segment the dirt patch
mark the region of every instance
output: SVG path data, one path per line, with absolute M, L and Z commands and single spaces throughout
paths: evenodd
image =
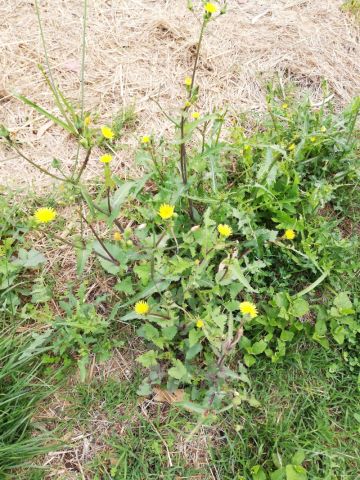
M 228 13 L 209 26 L 200 60 L 198 80 L 201 88 L 198 110 L 209 110 L 216 106 L 227 105 L 234 111 L 257 110 L 264 107 L 264 87 L 266 80 L 277 74 L 285 80 L 290 79 L 319 98 L 322 80 L 326 78 L 340 106 L 359 93 L 360 63 L 359 28 L 350 16 L 340 10 L 342 0 L 274 0 L 270 1 L 228 0 Z M 199 19 L 186 9 L 186 0 L 131 0 L 96 2 L 89 0 L 85 84 L 85 109 L 99 114 L 99 123 L 111 120 L 124 106 L 135 105 L 138 122 L 137 132 L 128 134 L 123 140 L 124 145 L 113 163 L 123 175 L 134 172 L 133 151 L 139 135 L 154 132 L 158 135 L 166 135 L 171 127 L 152 98 L 157 99 L 166 112 L 173 113 L 181 100 L 183 78 L 190 73 L 199 29 Z M 54 157 L 62 160 L 66 167 L 74 161 L 76 147 L 69 137 L 32 110 L 13 98 L 12 93 L 18 91 L 54 111 L 50 93 L 45 87 L 36 64 L 45 62 L 33 1 L 20 1 L 0 3 L 0 36 L 1 46 L 0 69 L 0 123 L 6 124 L 23 146 L 29 156 L 43 166 L 49 165 Z M 82 16 L 82 2 L 71 0 L 42 0 L 40 4 L 49 58 L 54 74 L 64 93 L 75 102 L 79 98 Z M 38 189 L 50 182 L 27 165 L 15 154 L 0 147 L 0 182 L 13 186 L 33 186 Z M 97 173 L 98 162 L 95 155 L 90 162 L 88 175 L 92 176 Z

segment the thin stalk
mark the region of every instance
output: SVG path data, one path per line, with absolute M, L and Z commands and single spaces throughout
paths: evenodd
M 45 37 L 42 25 L 38 0 L 35 0 L 35 6 L 36 14 L 38 21 L 41 39 L 42 44 L 44 51 L 46 63 L 48 69 L 49 77 L 52 86 L 52 90 L 55 96 L 59 109 L 69 125 L 73 125 L 72 124 L 67 116 L 65 109 L 63 108 L 61 100 L 57 91 L 57 89 L 52 73 L 49 60 Z
M 93 226 L 87 221 L 85 217 L 81 214 L 81 215 L 83 219 L 90 229 L 95 237 L 98 241 L 111 260 L 116 266 L 120 266 L 120 264 L 111 253 L 107 248 L 103 241 L 99 236 Z
M 86 44 L 86 38 L 87 18 L 88 0 L 84 0 L 83 24 L 82 39 L 82 54 L 81 59 L 80 94 L 80 118 L 83 122 L 84 110 L 84 92 L 85 70 L 85 66 Z M 75 159 L 73 172 L 75 172 L 79 161 L 80 147 L 80 143 L 79 143 Z
M 65 177 L 63 178 L 50 172 L 46 169 L 37 164 L 25 155 L 16 147 L 12 141 L 8 141 L 9 145 L 25 160 L 38 170 L 46 175 L 51 177 L 62 182 L 68 182 L 72 183 L 71 180 L 70 180 Z
M 80 168 L 79 172 L 75 180 L 75 184 L 79 182 L 82 175 L 88 164 L 90 157 L 92 149 L 92 147 L 90 147 L 87 151 L 84 161 Z

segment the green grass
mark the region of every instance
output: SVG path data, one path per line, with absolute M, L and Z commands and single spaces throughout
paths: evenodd
M 16 467 L 25 467 L 27 463 L 36 456 L 49 450 L 48 437 L 35 429 L 32 424 L 32 416 L 36 413 L 39 402 L 52 392 L 52 388 L 38 379 L 40 365 L 39 354 L 42 350 L 41 342 L 36 346 L 29 335 L 21 335 L 14 329 L 4 329 L 0 338 L 0 474 L 0 478 L 6 478 L 7 472 Z
M 215 478 L 223 480 L 252 479 L 252 467 L 260 464 L 268 475 L 281 465 L 286 465 L 297 451 L 303 448 L 305 455 L 304 465 L 310 480 L 327 479 L 356 480 L 360 467 L 360 454 L 359 425 L 355 415 L 360 413 L 357 380 L 356 376 L 340 366 L 338 354 L 326 351 L 313 345 L 297 345 L 282 363 L 273 364 L 262 358 L 250 371 L 252 392 L 260 403 L 260 408 L 242 406 L 219 418 L 217 425 L 204 427 L 185 443 L 186 438 L 197 423 L 195 418 L 179 409 L 138 399 L 136 389 L 141 380 L 141 371 L 135 373 L 134 379 L 130 381 L 121 381 L 113 379 L 102 380 L 98 379 L 69 391 L 65 396 L 71 403 L 67 417 L 71 417 L 58 427 L 65 432 L 72 431 L 75 426 L 82 431 L 97 431 L 96 441 L 104 445 L 93 458 L 82 466 L 87 478 L 121 480 L 163 479 L 167 480 L 179 478 L 209 480 Z

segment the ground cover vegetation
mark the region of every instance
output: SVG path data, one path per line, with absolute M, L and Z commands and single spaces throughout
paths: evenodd
M 260 114 L 235 114 L 228 109 L 202 113 L 196 77 L 202 41 L 208 25 L 226 12 L 226 4 L 202 2 L 200 15 L 202 23 L 192 71 L 183 79 L 183 101 L 178 112 L 163 112 L 175 130 L 172 138 L 160 138 L 150 132 L 142 132 L 135 161 L 143 173 L 140 177 L 125 180 L 112 172 L 112 159 L 121 145 L 122 129 L 133 124 L 134 111 L 126 111 L 106 125 L 98 125 L 95 113 L 86 111 L 82 84 L 80 108 L 65 98 L 53 77 L 49 64 L 40 68 L 48 88 L 52 91 L 57 113 L 51 113 L 22 95 L 18 98 L 68 132 L 79 146 L 72 170 L 66 170 L 57 158 L 48 169 L 23 153 L 21 145 L 5 126 L 0 126 L 0 139 L 13 151 L 56 182 L 56 188 L 45 197 L 31 193 L 23 202 L 15 192 L 3 192 L 1 198 L 0 307 L 3 332 L 0 344 L 1 367 L 0 472 L 6 478 L 29 467 L 33 478 L 45 478 L 46 471 L 25 462 L 53 445 L 73 424 L 60 419 L 51 438 L 41 435 L 30 422 L 45 395 L 51 395 L 51 388 L 62 388 L 71 397 L 72 421 L 86 429 L 90 412 L 101 411 L 112 423 L 129 425 L 121 439 L 115 428 L 103 438 L 106 446 L 78 470 L 80 478 L 142 479 L 147 478 L 229 478 L 260 480 L 355 479 L 360 470 L 358 437 L 360 416 L 358 401 L 360 309 L 359 296 L 359 146 L 357 120 L 360 108 L 359 97 L 340 113 L 328 100 L 327 82 L 323 82 L 324 102 L 314 105 L 290 85 L 267 85 L 267 111 Z M 92 378 L 94 364 L 109 361 L 115 349 L 124 350 L 130 338 L 138 337 L 139 350 L 130 380 Z M 54 280 L 56 262 L 47 270 L 48 257 L 64 246 L 76 252 L 76 280 L 59 291 Z M 201 462 L 191 462 L 178 445 L 196 441 L 204 451 Z M 102 175 L 85 183 L 82 175 L 93 160 L 103 165 Z M 147 418 L 139 410 L 137 399 L 152 399 L 156 395 L 159 403 Z M 79 385 L 68 385 L 67 379 L 79 371 Z M 103 278 L 109 288 L 102 292 L 97 287 L 98 278 Z M 85 1 L 83 59 L 85 55 L 86 5 Z M 187 6 L 198 13 L 196 4 Z M 200 443 L 207 434 L 209 442 Z

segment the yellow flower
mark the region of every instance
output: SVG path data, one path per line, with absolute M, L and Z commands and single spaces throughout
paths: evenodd
M 186 101 L 185 103 L 185 107 L 188 108 L 191 106 L 191 102 L 190 101 Z
M 165 219 L 170 219 L 174 214 L 174 208 L 176 208 L 172 205 L 166 204 L 162 204 L 159 209 L 159 214 L 162 219 L 167 220 Z
M 147 302 L 143 301 L 140 301 L 135 304 L 134 311 L 139 315 L 145 315 L 149 313 L 150 308 Z
M 283 103 L 282 106 L 282 107 L 284 110 L 288 109 L 288 104 L 287 103 Z
M 204 322 L 202 320 L 198 320 L 196 323 L 196 327 L 200 329 L 204 326 Z
M 200 113 L 198 112 L 193 112 L 191 115 L 193 119 L 199 119 L 200 117 Z
M 120 232 L 116 231 L 115 233 L 114 231 L 113 237 L 114 241 L 120 241 L 122 240 L 122 236 Z
M 315 136 L 311 136 L 313 137 L 310 137 L 310 140 L 313 144 L 316 140 L 316 137 Z
M 150 136 L 143 136 L 141 139 L 141 143 L 145 144 L 150 143 Z
M 239 305 L 240 312 L 244 315 L 248 315 L 252 318 L 253 318 L 257 317 L 258 313 L 256 306 L 253 303 L 246 301 L 242 302 Z
M 103 164 L 107 164 L 111 162 L 113 158 L 112 155 L 108 154 L 105 154 L 100 157 L 100 162 L 105 163 Z
M 217 228 L 218 231 L 220 235 L 224 237 L 228 237 L 232 235 L 232 229 L 229 225 L 225 224 L 219 224 Z
M 35 219 L 38 223 L 48 223 L 54 220 L 57 214 L 55 210 L 51 208 L 41 208 L 37 210 L 36 211 L 34 215 Z
M 89 126 L 91 122 L 91 118 L 89 114 L 88 116 L 86 116 L 84 120 L 84 124 L 85 126 Z
M 107 139 L 112 140 L 114 137 L 114 133 L 111 128 L 107 127 L 108 126 L 104 126 L 100 128 L 103 136 Z
M 289 148 L 289 151 L 293 151 L 296 147 L 296 146 L 293 142 L 290 146 L 289 144 L 288 150 Z
M 294 239 L 296 235 L 295 231 L 291 229 L 286 229 L 283 238 L 284 238 L 288 240 L 292 240 Z
M 184 81 L 184 84 L 187 86 L 191 86 L 192 82 L 192 81 L 191 77 L 186 77 Z
M 328 130 L 327 129 L 325 126 L 322 126 L 320 130 L 322 130 L 320 131 L 324 133 Z
M 216 5 L 210 2 L 207 2 L 205 5 L 205 11 L 208 13 L 212 14 L 217 12 L 218 8 Z

